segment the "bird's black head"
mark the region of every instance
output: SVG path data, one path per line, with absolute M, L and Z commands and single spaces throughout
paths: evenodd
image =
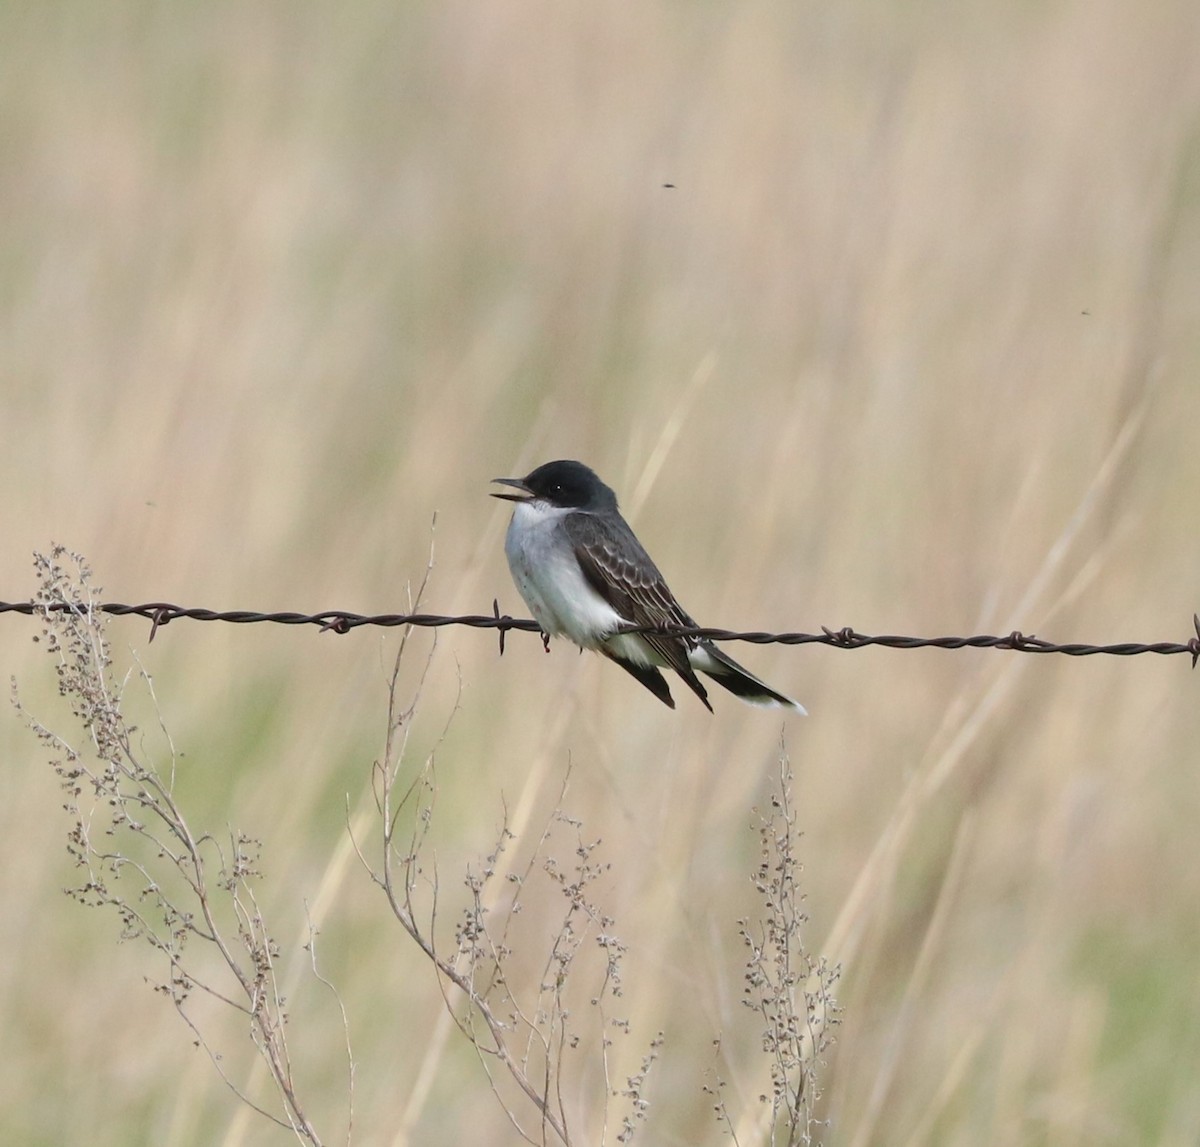
M 560 460 L 543 464 L 522 479 L 501 478 L 492 480 L 501 484 L 511 486 L 524 492 L 528 497 L 513 494 L 497 493 L 492 496 L 516 502 L 536 499 L 558 507 L 590 510 L 617 509 L 616 495 L 590 468 L 577 461 Z

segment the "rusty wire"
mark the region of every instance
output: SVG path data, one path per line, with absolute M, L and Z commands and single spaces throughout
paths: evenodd
M 824 626 L 819 633 L 738 631 L 707 627 L 627 627 L 627 633 L 652 632 L 669 636 L 696 637 L 718 641 L 792 645 L 821 644 L 845 650 L 879 646 L 895 649 L 939 648 L 943 649 L 988 648 L 1040 654 L 1130 656 L 1149 653 L 1161 655 L 1190 654 L 1193 669 L 1200 658 L 1200 616 L 1192 615 L 1195 634 L 1185 642 L 1127 642 L 1111 644 L 1055 643 L 1016 630 L 1005 635 L 946 636 L 930 638 L 895 635 L 868 635 L 847 627 L 832 629 Z M 130 605 L 109 602 L 97 603 L 92 608 L 112 616 L 138 616 L 151 621 L 150 641 L 167 623 L 182 618 L 238 624 L 263 623 L 316 626 L 323 631 L 346 633 L 359 627 L 441 627 L 457 625 L 498 631 L 501 655 L 507 631 L 541 632 L 536 621 L 501 614 L 496 600 L 491 614 L 452 616 L 423 613 L 365 615 L 336 609 L 313 614 L 295 612 L 219 611 L 158 602 Z M 0 602 L 0 613 L 36 614 L 86 608 L 82 603 L 60 602 L 45 603 L 27 602 Z

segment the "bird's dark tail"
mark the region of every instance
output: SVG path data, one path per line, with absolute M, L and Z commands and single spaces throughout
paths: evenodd
M 693 666 L 708 676 L 718 684 L 748 703 L 768 707 L 785 707 L 803 715 L 807 712 L 799 703 L 765 684 L 713 644 L 706 642 L 696 653 L 701 652 L 708 656 L 697 658 L 694 652 L 692 659 Z
M 666 679 L 658 669 L 652 666 L 641 665 L 620 658 L 602 647 L 601 652 L 611 660 L 623 668 L 671 709 L 676 707 Z

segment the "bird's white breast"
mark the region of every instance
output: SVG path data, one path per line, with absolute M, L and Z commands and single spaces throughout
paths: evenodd
M 587 581 L 580 568 L 569 540 L 561 530 L 561 518 L 574 511 L 536 500 L 517 502 L 506 536 L 505 552 L 515 584 L 536 620 L 548 634 L 566 636 L 583 648 L 596 648 L 624 620 Z

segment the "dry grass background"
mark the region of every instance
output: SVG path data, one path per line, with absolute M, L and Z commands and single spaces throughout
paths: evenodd
M 707 624 L 939 633 L 1019 629 L 1062 640 L 1184 640 L 1200 595 L 1200 54 L 1200 9 L 1186 0 L 882 5 L 393 4 L 356 5 L 45 3 L 0 9 L 0 344 L 3 348 L 4 598 L 31 593 L 30 553 L 58 539 L 86 553 L 110 597 L 236 608 L 401 610 L 438 524 L 429 607 L 441 612 L 520 611 L 501 554 L 504 509 L 486 499 L 487 480 L 553 457 L 582 457 L 608 479 L 686 606 Z M 717 696 L 712 718 L 683 693 L 671 714 L 610 666 L 515 634 L 501 662 L 490 634 L 442 632 L 413 735 L 417 761 L 462 700 L 438 753 L 437 862 L 450 901 L 464 865 L 490 849 L 505 802 L 541 826 L 571 765 L 566 803 L 615 864 L 602 889 L 623 941 L 631 1059 L 662 1029 L 645 1143 L 726 1142 L 700 1085 L 719 1072 L 731 1111 L 754 1114 L 764 1066 L 741 992 L 736 920 L 751 911 L 752 813 L 775 775 L 781 727 L 796 774 L 812 946 L 843 962 L 844 1021 L 826 1073 L 827 1144 L 1195 1144 L 1200 1133 L 1198 686 L 1182 659 L 1072 660 L 980 653 L 735 649 L 813 714 L 787 723 Z M 120 620 L 110 630 L 122 664 L 135 648 L 152 673 L 196 815 L 264 838 L 264 899 L 292 965 L 302 966 L 303 904 L 322 900 L 321 960 L 347 1001 L 356 1058 L 356 1143 L 510 1142 L 514 1136 L 465 1046 L 441 1025 L 442 1000 L 357 867 L 331 868 L 384 736 L 385 674 L 397 637 L 174 623 L 148 648 L 144 624 Z M 11 1143 L 171 1144 L 287 1142 L 241 1110 L 145 979 L 160 974 L 147 950 L 115 943 L 116 922 L 79 910 L 58 892 L 71 878 L 54 779 L 15 717 L 3 723 L 0 1137 Z M 292 1006 L 312 1116 L 336 1142 L 346 1114 L 338 1021 L 327 997 L 299 976 Z M 31 704 L 52 710 L 50 666 L 29 641 L 33 623 L 10 616 L 0 650 Z M 599 1092 L 585 1069 L 571 1107 L 593 1142 Z M 231 1024 L 222 1043 L 234 1077 L 252 1074 L 247 1042 Z

